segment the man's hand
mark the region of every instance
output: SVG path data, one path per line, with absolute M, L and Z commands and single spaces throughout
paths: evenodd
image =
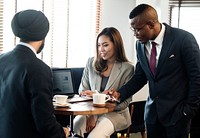
M 120 94 L 121 93 L 119 93 L 113 88 L 110 89 L 112 90 L 106 90 L 102 93 L 104 93 L 111 96 L 111 101 L 113 102 L 117 102 L 115 101 L 119 102 Z
M 68 129 L 69 128 L 63 127 L 64 133 L 65 131 L 66 138 L 68 138 L 68 137 L 70 133 Z

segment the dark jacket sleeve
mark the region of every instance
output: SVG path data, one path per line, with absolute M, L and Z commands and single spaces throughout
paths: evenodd
M 147 79 L 145 74 L 140 64 L 139 58 L 138 60 L 137 58 L 137 63 L 135 69 L 135 73 L 129 81 L 118 90 L 118 91 L 120 94 L 120 102 L 122 102 L 129 97 L 133 95 L 137 92 L 142 88 L 143 88 L 146 83 L 147 83 Z M 136 52 L 139 45 L 138 41 L 136 44 Z
M 27 77 L 28 81 L 27 87 L 29 92 L 31 105 L 31 110 L 36 127 L 36 129 L 40 132 L 43 137 L 48 138 L 64 138 L 65 136 L 62 126 L 57 122 L 54 114 L 54 110 L 52 102 L 52 82 L 52 75 L 51 71 L 49 67 L 43 64 L 43 62 L 33 61 L 35 65 L 35 66 L 31 68 Z

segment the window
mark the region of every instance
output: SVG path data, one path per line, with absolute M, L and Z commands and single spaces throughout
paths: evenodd
M 200 13 L 200 0 L 169 0 L 170 12 L 170 18 L 171 26 L 177 27 L 188 31 L 192 33 L 195 37 L 198 43 L 199 45 L 200 43 L 200 33 L 199 35 L 200 29 L 199 25 L 200 23 L 199 15 Z
M 50 29 L 48 34 L 45 40 L 45 46 L 42 53 L 37 56 L 51 67 L 84 67 L 88 58 L 94 55 L 96 35 L 98 31 L 100 21 L 100 17 L 101 1 L 99 0 L 29 0 L 27 3 L 27 0 L 15 0 L 15 2 L 12 0 L 0 0 L 1 4 L 0 7 L 0 52 L 6 52 L 12 50 L 18 40 L 14 36 L 11 29 L 10 25 L 12 18 L 16 12 L 27 9 L 34 9 L 43 11 L 48 18 L 50 22 Z M 1 26 L 4 30 L 2 35 Z M 1 44 L 2 39 L 4 44 Z M 2 10 L 4 9 L 11 9 L 9 10 Z M 1 18 L 3 15 L 3 19 Z
M 0 1 L 0 52 L 3 51 L 3 1 Z

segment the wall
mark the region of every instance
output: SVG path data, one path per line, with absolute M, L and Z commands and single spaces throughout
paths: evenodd
M 103 27 L 108 27 L 112 26 L 117 28 L 120 32 L 124 41 L 123 41 L 124 43 L 127 56 L 128 57 L 130 61 L 134 61 L 134 42 L 133 35 L 130 29 L 129 30 L 128 16 L 130 12 L 135 5 L 135 4 L 134 0 L 102 0 L 102 13 L 101 17 L 102 17 L 101 25 L 101 29 L 105 28 Z
M 130 11 L 137 5 L 142 3 L 146 3 L 151 5 L 156 8 L 157 12 L 158 10 L 159 19 L 161 22 L 165 22 L 168 23 L 168 0 L 160 1 L 162 0 L 102 0 L 102 13 L 101 18 L 102 16 L 101 25 L 101 29 L 105 27 L 109 27 L 112 26 L 117 28 L 120 32 L 122 36 L 124 43 L 127 56 L 130 61 L 135 65 L 136 61 L 135 46 L 134 48 L 136 39 L 134 37 L 132 32 L 129 27 L 129 23 L 128 18 Z M 146 100 L 146 98 L 148 95 L 148 88 L 146 85 L 145 87 L 133 96 L 133 100 L 136 101 Z

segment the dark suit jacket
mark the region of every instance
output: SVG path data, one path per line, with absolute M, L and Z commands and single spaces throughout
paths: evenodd
M 149 95 L 146 102 L 145 113 L 145 118 L 146 122 L 150 124 L 155 123 L 156 117 L 158 117 L 160 121 L 163 125 L 168 126 L 175 124 L 183 116 L 183 112 L 186 113 L 188 118 L 192 118 L 196 111 L 200 102 L 200 54 L 199 47 L 193 35 L 183 30 L 171 27 L 165 24 L 166 28 L 162 45 L 162 49 L 160 55 L 158 63 L 155 78 L 150 70 L 149 66 L 148 61 L 145 54 L 145 46 L 138 41 L 137 41 L 136 45 L 137 55 L 137 61 L 135 74 L 130 81 L 119 90 L 121 97 L 122 101 L 139 90 L 148 82 L 149 88 Z
M 33 51 L 27 47 L 21 45 L 17 45 L 13 51 L 7 53 L 0 56 L 0 138 L 64 138 L 65 136 L 63 129 L 61 125 L 57 123 L 54 114 L 54 109 L 52 103 L 52 76 L 50 68 L 47 65 L 37 58 Z

